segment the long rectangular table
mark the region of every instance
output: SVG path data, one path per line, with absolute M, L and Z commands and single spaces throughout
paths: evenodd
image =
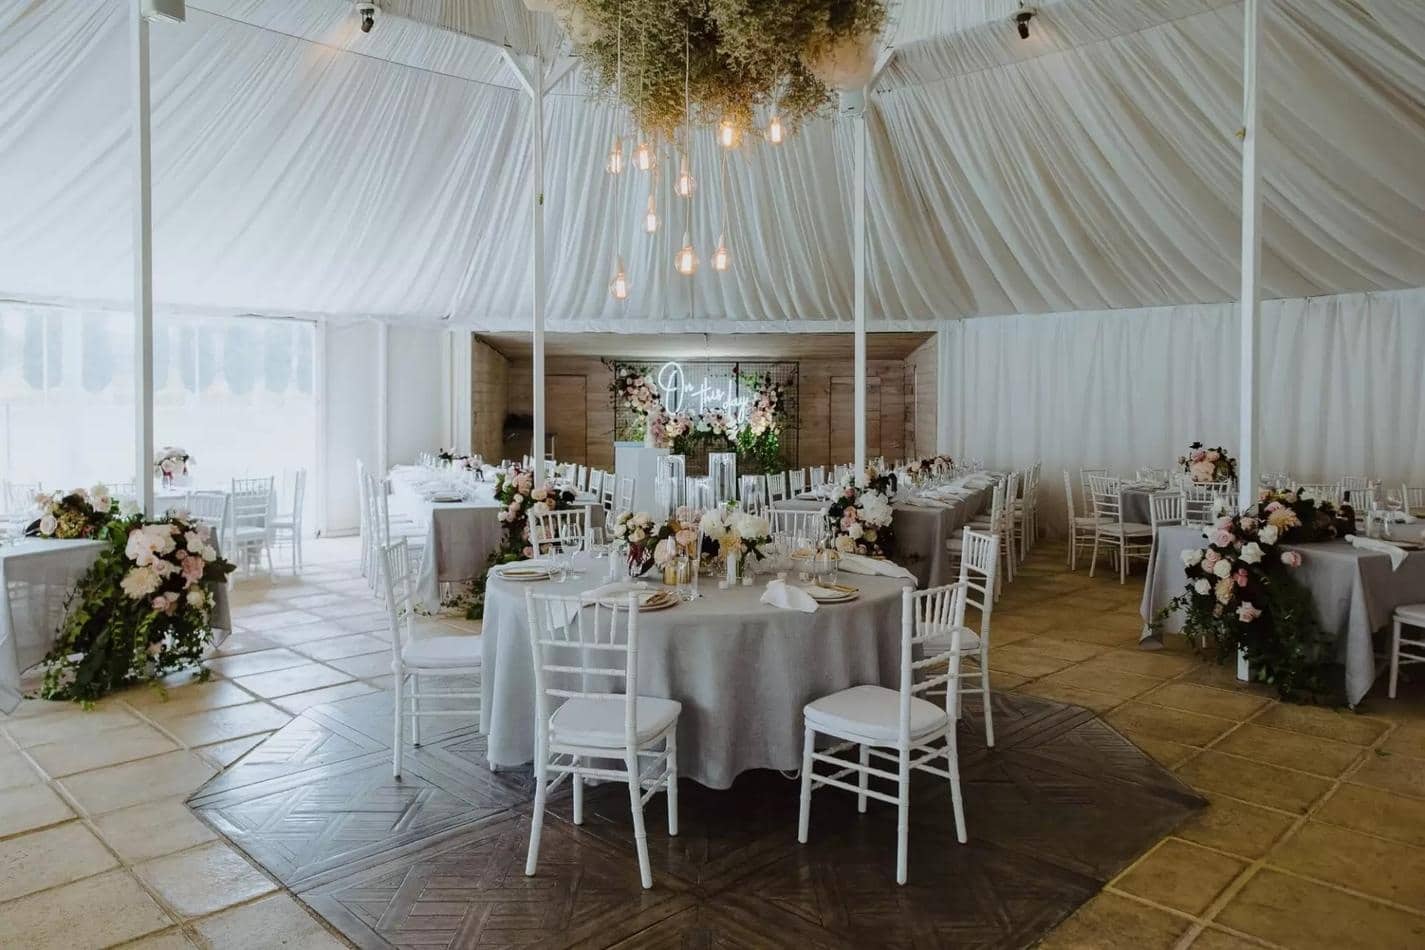
M 1411 552 L 1398 569 L 1393 570 L 1389 555 L 1359 550 L 1344 540 L 1330 542 L 1282 546 L 1300 553 L 1303 561 L 1295 576 L 1310 590 L 1321 624 L 1338 636 L 1338 655 L 1345 668 L 1345 690 L 1348 703 L 1353 706 L 1367 695 L 1378 673 L 1374 641 L 1375 632 L 1389 626 L 1394 609 L 1405 604 L 1425 602 L 1425 552 Z M 1186 574 L 1180 555 L 1184 549 L 1204 546 L 1205 542 L 1200 527 L 1169 526 L 1160 529 L 1155 539 L 1155 556 L 1146 584 L 1140 612 L 1146 626 L 1170 600 L 1185 590 Z M 1163 627 L 1169 632 L 1181 631 L 1181 618 L 1175 615 L 1167 619 Z

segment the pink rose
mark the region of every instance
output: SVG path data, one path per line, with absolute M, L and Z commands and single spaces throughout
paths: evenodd
M 1291 568 L 1296 568 L 1300 566 L 1302 562 L 1301 555 L 1295 551 L 1286 551 L 1281 554 L 1281 559 L 1282 563 Z
M 1214 550 L 1209 549 L 1204 556 L 1202 562 L 1204 568 L 1210 570 L 1216 562 L 1221 559 L 1221 555 Z
M 1239 569 L 1233 576 L 1238 587 L 1245 587 L 1248 582 L 1248 572 L 1244 569 Z
M 1284 507 L 1280 501 L 1271 501 L 1266 507 L 1266 511 L 1270 513 L 1280 510 Z
M 1229 531 L 1224 529 L 1217 532 L 1214 539 L 1214 544 L 1220 547 L 1227 547 L 1231 545 L 1236 537 Z
M 189 586 L 201 580 L 204 572 L 205 562 L 199 557 L 190 555 L 184 557 L 181 562 L 182 572 L 185 582 L 185 586 Z

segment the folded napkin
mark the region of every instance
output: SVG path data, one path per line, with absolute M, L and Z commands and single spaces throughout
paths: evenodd
M 1347 535 L 1345 539 L 1358 549 L 1378 553 L 1386 554 L 1390 557 L 1392 564 L 1392 571 L 1397 570 L 1406 559 L 1408 555 L 1407 551 L 1393 544 L 1382 540 L 1362 537 L 1355 535 Z
M 907 578 L 914 580 L 914 575 L 907 569 L 890 561 L 849 553 L 841 553 L 838 560 L 839 569 L 848 571 L 855 574 Z
M 507 570 L 525 571 L 534 570 L 551 570 L 553 565 L 548 560 L 532 559 L 523 560 L 505 563 L 492 568 L 492 572 L 500 576 Z
M 600 601 L 610 601 L 622 604 L 629 593 L 648 590 L 650 585 L 645 582 L 637 582 L 619 581 L 605 584 L 586 591 L 580 595 L 581 599 L 587 602 Z
M 917 507 L 928 508 L 940 508 L 947 507 L 948 503 L 940 499 L 926 495 L 911 495 L 901 500 L 901 503 Z
M 795 610 L 807 613 L 815 612 L 818 608 L 816 601 L 802 589 L 789 585 L 781 580 L 772 580 L 767 585 L 759 602 L 780 608 Z

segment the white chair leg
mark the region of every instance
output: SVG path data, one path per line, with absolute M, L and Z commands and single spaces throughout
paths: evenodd
M 897 884 L 904 885 L 907 879 L 908 835 L 910 780 L 909 749 L 901 748 L 899 752 L 897 843 Z
M 809 821 L 812 786 L 813 754 L 815 738 L 815 731 L 808 725 L 804 733 L 804 749 L 802 767 L 798 830 L 798 841 L 804 844 L 808 840 Z
M 1120 555 L 1119 559 L 1120 575 L 1120 581 L 1121 585 L 1126 584 L 1126 577 L 1128 560 L 1126 540 L 1120 540 Z
M 412 730 L 413 745 L 418 748 L 421 744 L 420 721 L 420 696 L 421 688 L 419 674 L 413 672 L 411 676 Z
M 1392 699 L 1396 698 L 1398 675 L 1400 659 L 1400 646 L 1402 623 L 1398 618 L 1393 621 L 1388 697 Z
M 1099 533 L 1095 530 L 1094 542 L 1092 552 L 1089 576 L 1094 577 L 1100 537 Z
M 668 832 L 670 836 L 678 836 L 678 784 L 677 759 L 676 728 L 675 732 L 670 732 L 666 740 L 667 766 L 666 791 L 668 820 Z
M 542 740 L 537 743 L 535 768 L 536 790 L 533 811 L 531 817 L 531 827 L 525 872 L 526 876 L 533 876 L 536 872 L 547 794 L 547 754 Z
M 967 837 L 962 794 L 958 766 L 958 745 L 956 733 L 953 728 L 947 736 L 947 771 L 950 777 L 952 800 L 958 842 L 962 844 L 966 843 Z
M 393 777 L 400 778 L 402 770 L 402 757 L 404 737 L 404 721 L 402 701 L 403 684 L 404 674 L 400 663 L 393 661 L 392 665 L 393 679 L 393 706 L 394 710 L 393 739 Z
M 994 737 L 992 719 L 992 710 L 990 676 L 990 671 L 988 665 L 988 658 L 982 651 L 978 659 L 980 671 L 982 690 L 982 703 L 987 747 L 994 747 Z
M 867 769 L 869 765 L 870 753 L 870 746 L 861 743 L 858 747 L 858 757 L 861 768 L 858 775 L 858 782 L 859 792 L 857 798 L 857 811 L 864 814 L 867 809 L 867 791 L 869 780 L 869 773 Z
M 571 776 L 572 782 L 573 820 L 576 825 L 583 825 L 583 811 L 584 785 L 582 776 L 578 770 L 582 765 L 582 757 L 574 756 L 573 763 L 575 770 Z
M 642 887 L 648 889 L 652 888 L 652 877 L 647 845 L 647 837 L 641 799 L 641 783 L 639 777 L 639 767 L 636 753 L 630 751 L 626 756 L 626 766 L 628 770 L 628 785 L 634 830 Z

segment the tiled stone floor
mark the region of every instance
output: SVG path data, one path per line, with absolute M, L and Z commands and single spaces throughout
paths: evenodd
M 1211 805 L 1124 869 L 1044 941 L 1045 947 L 1400 947 L 1425 945 L 1425 686 L 1417 676 L 1392 703 L 1379 688 L 1357 713 L 1286 705 L 1187 655 L 1180 640 L 1157 654 L 1136 650 L 1140 582 L 1067 573 L 1059 549 L 1044 544 L 1006 595 L 996 613 L 992 665 L 999 688 L 1091 708 L 1208 799 Z M 333 540 L 314 544 L 305 577 L 242 582 L 233 594 L 237 631 L 212 664 L 216 675 L 209 684 L 173 683 L 166 700 L 148 689 L 109 698 L 93 712 L 30 700 L 0 728 L 0 947 L 338 947 L 344 942 L 277 882 L 195 817 L 183 802 L 211 778 L 306 709 L 358 696 L 352 707 L 385 701 L 374 693 L 389 687 L 383 617 L 354 571 L 354 546 Z M 795 921 L 838 883 L 810 861 L 803 891 L 768 889 L 709 906 L 688 900 L 639 937 L 657 945 L 713 945 L 711 927 L 725 943 L 808 943 Z M 518 817 L 480 826 L 474 851 L 497 855 L 521 848 Z M 454 735 L 442 746 L 452 763 L 478 759 L 478 741 Z M 313 901 L 350 905 L 360 894 L 319 893 L 324 878 L 313 874 Z M 686 796 L 683 821 L 692 828 L 693 795 Z M 638 924 L 638 911 L 627 908 L 619 926 Z M 1041 752 L 1072 759 L 1073 749 L 1050 747 Z M 382 865 L 366 883 L 379 892 Z M 764 914 L 787 926 L 769 932 Z

